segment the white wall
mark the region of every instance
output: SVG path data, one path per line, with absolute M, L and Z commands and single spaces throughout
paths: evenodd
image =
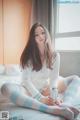
M 61 50 L 60 55 L 60 60 L 61 58 L 60 63 L 60 75 L 65 76 L 73 75 L 77 75 L 80 76 L 80 51 L 74 52 L 68 51 L 70 52 L 62 52 Z

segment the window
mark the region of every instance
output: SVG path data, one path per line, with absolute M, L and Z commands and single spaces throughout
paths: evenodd
M 55 39 L 55 49 L 58 50 L 80 50 L 80 0 L 57 0 L 57 15 L 56 20 L 57 20 L 56 24 Z

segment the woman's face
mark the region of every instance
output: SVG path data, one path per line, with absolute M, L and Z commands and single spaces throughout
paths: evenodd
M 35 30 L 35 40 L 38 46 L 39 47 L 40 47 L 44 46 L 46 38 L 46 35 L 44 29 L 40 26 L 38 26 Z

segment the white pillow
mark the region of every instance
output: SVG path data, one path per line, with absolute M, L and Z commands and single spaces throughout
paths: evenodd
M 9 65 L 5 65 L 6 70 L 5 73 L 7 75 L 13 75 L 14 76 L 22 74 L 21 73 L 21 69 L 19 65 L 17 64 L 7 64 Z
M 0 64 L 0 74 L 4 74 L 5 72 L 5 65 Z

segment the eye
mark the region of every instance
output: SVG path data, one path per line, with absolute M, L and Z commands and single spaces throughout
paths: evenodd
M 46 32 L 42 32 L 43 36 L 45 33 Z
M 38 34 L 35 34 L 35 37 L 38 37 Z

